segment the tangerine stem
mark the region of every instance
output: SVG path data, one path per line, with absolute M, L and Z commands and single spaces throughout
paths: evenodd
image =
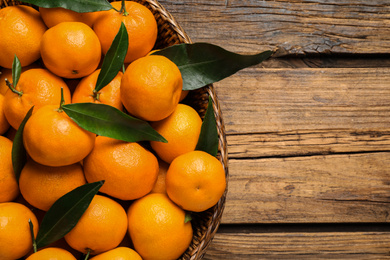
M 126 16 L 130 14 L 126 11 L 125 4 L 125 0 L 122 0 L 121 9 L 120 11 L 123 16 Z
M 33 224 L 30 218 L 29 221 L 28 219 L 31 234 L 33 246 L 33 252 L 36 253 L 37 251 L 37 246 L 34 234 L 33 228 Z
M 57 111 L 61 113 L 62 111 L 63 113 L 63 106 L 65 103 L 63 92 L 63 87 L 61 87 L 61 96 L 60 105 Z
M 88 249 L 87 253 L 84 259 L 84 260 L 88 260 L 91 250 L 92 249 Z
M 101 93 L 97 92 L 94 88 L 93 93 L 91 96 L 93 97 L 94 101 L 100 101 L 100 94 Z
M 24 95 L 23 94 L 23 92 L 21 91 L 16 90 L 11 82 L 6 78 L 6 80 L 5 78 L 6 84 L 11 91 L 19 95 L 20 96 Z

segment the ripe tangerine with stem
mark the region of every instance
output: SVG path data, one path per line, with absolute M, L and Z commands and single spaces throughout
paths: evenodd
M 63 110 L 64 101 L 62 98 L 60 106 L 50 105 L 43 106 L 34 113 L 28 120 L 25 126 L 23 134 L 23 142 L 26 150 L 33 160 L 41 164 L 48 166 L 63 166 L 73 164 L 81 161 L 88 155 L 93 148 L 96 136 L 94 133 L 85 130 L 75 123 Z
M 110 3 L 114 8 L 106 12 L 102 12 L 93 25 L 93 29 L 97 35 L 101 43 L 103 55 L 106 54 L 113 41 L 114 38 L 119 29 L 122 22 L 124 23 L 130 40 L 126 56 L 124 62 L 129 63 L 148 54 L 155 44 L 158 32 L 157 23 L 153 14 L 148 8 L 134 1 L 118 1 Z

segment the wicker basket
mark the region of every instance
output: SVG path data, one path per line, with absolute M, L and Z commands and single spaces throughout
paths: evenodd
M 194 213 L 192 217 L 192 223 L 194 231 L 194 236 L 190 246 L 179 259 L 202 259 L 219 226 L 224 208 L 227 189 L 227 187 L 224 194 L 215 206 L 204 212 L 198 213 Z M 135 0 L 148 8 L 153 12 L 158 24 L 158 37 L 155 48 L 159 49 L 179 43 L 192 43 L 189 37 L 184 31 L 171 14 L 156 0 Z M 200 89 L 191 91 L 185 100 L 186 103 L 196 109 L 203 119 L 207 106 L 209 97 L 211 97 L 215 113 L 219 138 L 219 147 L 218 158 L 222 163 L 225 170 L 226 178 L 228 181 L 228 169 L 227 146 L 223 121 L 220 106 L 213 85 L 209 85 Z M 0 0 L 0 8 L 10 5 L 15 5 L 21 2 L 10 0 Z

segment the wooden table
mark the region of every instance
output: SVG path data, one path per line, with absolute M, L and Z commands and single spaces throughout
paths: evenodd
M 214 85 L 220 100 L 227 134 L 230 172 L 227 201 L 221 225 L 204 259 L 390 259 L 390 100 L 390 2 L 386 0 L 184 0 L 161 0 L 161 2 L 195 42 L 209 42 L 238 53 L 249 54 L 278 49 L 278 55 L 258 66 L 245 69 Z

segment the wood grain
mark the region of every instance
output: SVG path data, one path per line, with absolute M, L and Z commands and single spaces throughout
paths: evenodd
M 390 56 L 385 55 L 377 56 L 373 55 L 363 56 L 342 56 L 323 55 L 319 56 L 313 56 L 291 57 L 283 57 L 275 58 L 264 61 L 256 67 L 263 68 L 369 68 L 390 67 Z
M 334 54 L 357 53 L 372 54 L 389 53 L 390 45 L 390 7 L 387 0 L 373 0 L 368 2 L 361 0 L 333 0 L 329 1 L 315 0 L 308 1 L 292 0 L 217 0 L 213 1 L 203 0 L 190 0 L 176 1 L 160 0 L 194 41 L 203 41 L 217 44 L 230 50 L 246 53 L 278 48 L 285 54 L 307 54 L 330 53 Z
M 247 134 L 231 134 L 227 136 L 229 159 L 245 158 L 243 159 L 257 158 L 284 157 L 318 155 L 356 153 L 383 152 L 390 152 L 390 129 L 385 129 L 373 131 L 341 130 L 336 130 L 316 130 L 276 132 Z
M 389 222 L 390 206 L 390 153 L 386 152 L 363 154 L 345 154 L 321 156 L 310 156 L 279 158 L 249 159 L 233 159 L 229 161 L 230 172 L 229 187 L 225 209 L 222 219 L 223 223 L 336 223 L 355 222 L 359 223 L 376 222 Z
M 238 259 L 242 260 L 265 259 L 390 259 L 389 251 L 390 245 L 390 232 L 320 232 L 306 232 L 304 233 L 217 233 L 206 254 L 204 259 Z
M 228 78 L 215 84 L 218 96 L 221 102 L 226 131 L 229 134 L 236 134 L 278 132 L 305 130 L 332 130 L 374 131 L 378 129 L 385 129 L 389 128 L 390 106 L 390 89 L 388 85 L 390 78 L 390 68 L 321 68 L 279 69 L 247 68 Z

